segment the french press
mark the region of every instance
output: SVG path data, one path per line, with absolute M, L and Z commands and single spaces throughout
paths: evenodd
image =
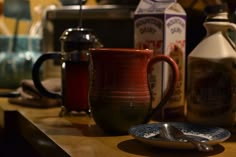
M 79 27 L 77 28 L 70 28 L 65 30 L 62 34 L 60 38 L 61 42 L 61 53 L 46 53 L 41 55 L 35 63 L 33 67 L 33 76 L 32 76 L 35 86 L 41 94 L 51 98 L 60 98 L 62 101 L 62 109 L 59 116 L 62 116 L 73 111 L 81 112 L 82 111 L 89 113 L 88 97 L 89 77 L 89 48 L 93 48 L 102 47 L 102 45 L 91 29 L 83 28 Z M 42 84 L 40 80 L 40 68 L 44 61 L 49 60 L 47 59 L 51 59 L 59 62 L 61 66 L 61 70 L 62 90 L 61 94 L 51 92 L 46 89 Z
M 96 37 L 92 32 L 92 30 L 84 28 L 70 28 L 65 31 L 61 36 L 61 57 L 62 65 L 61 63 L 62 77 L 62 95 L 63 95 L 62 99 L 63 105 L 65 110 L 63 112 L 74 111 L 72 110 L 79 111 L 84 111 L 89 112 L 88 97 L 89 75 L 89 53 L 87 49 L 97 47 L 103 47 L 99 41 Z
M 60 113 L 61 117 L 62 116 L 73 111 L 79 111 L 77 112 L 84 111 L 89 113 L 88 97 L 89 79 L 89 48 L 95 48 L 102 47 L 102 45 L 91 29 L 85 28 L 82 27 L 82 8 L 83 0 L 79 0 L 80 4 L 79 15 L 80 15 L 79 22 L 79 27 L 75 28 L 69 28 L 65 30 L 62 34 L 60 38 L 61 42 L 61 53 L 51 53 L 43 54 L 36 62 L 33 68 L 33 76 L 32 76 L 35 86 L 39 91 L 43 95 L 53 98 L 62 98 L 62 109 Z M 61 74 L 62 84 L 62 90 L 61 94 L 51 92 L 47 90 L 43 86 L 40 80 L 39 71 L 41 65 L 46 59 L 51 59 L 59 61 L 61 66 L 61 70 L 62 76 Z

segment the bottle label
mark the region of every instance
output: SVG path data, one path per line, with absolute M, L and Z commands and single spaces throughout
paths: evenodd
M 235 113 L 236 93 L 235 86 L 236 88 L 236 69 L 234 69 L 234 61 L 231 59 L 216 61 L 203 60 L 195 59 L 189 59 L 188 70 L 188 86 L 187 94 L 188 92 L 187 101 L 187 119 L 194 122 L 199 122 L 208 124 L 208 123 L 212 124 L 223 125 L 233 124 L 235 117 Z

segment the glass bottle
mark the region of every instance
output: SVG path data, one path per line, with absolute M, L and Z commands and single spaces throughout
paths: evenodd
M 236 90 L 236 53 L 234 44 L 228 35 L 228 29 L 236 30 L 236 26 L 234 23 L 230 23 L 228 18 L 227 7 L 224 3 L 220 5 L 215 5 L 206 7 L 207 18 L 204 23 L 204 26 L 207 32 L 206 36 L 193 50 L 189 55 L 187 59 L 187 114 L 186 116 L 188 121 L 199 124 L 221 126 L 232 126 L 235 121 Z

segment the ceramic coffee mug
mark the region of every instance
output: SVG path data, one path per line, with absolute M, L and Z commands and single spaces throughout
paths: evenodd
M 125 49 L 117 48 L 101 48 L 97 49 L 90 49 L 90 74 L 89 97 L 89 102 L 92 115 L 97 125 L 108 132 L 117 133 L 126 133 L 131 126 L 148 122 L 154 113 L 155 114 L 165 104 L 172 94 L 179 76 L 178 66 L 171 57 L 164 55 L 158 55 L 153 58 L 153 51 L 151 50 Z M 150 74 L 152 70 L 153 64 L 158 62 L 167 62 L 172 69 L 172 78 L 168 90 L 165 95 L 160 101 L 156 108 L 152 108 L 151 101 L 151 90 L 149 85 L 148 74 Z

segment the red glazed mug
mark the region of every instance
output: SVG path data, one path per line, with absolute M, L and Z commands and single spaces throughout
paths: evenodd
M 151 50 L 128 49 L 124 48 L 94 48 L 90 50 L 90 73 L 89 96 L 89 102 L 92 115 L 97 125 L 105 131 L 115 133 L 126 133 L 131 126 L 148 122 L 152 116 L 160 109 L 161 109 L 173 93 L 179 76 L 178 66 L 172 58 L 166 55 L 159 55 L 153 56 L 153 51 Z M 158 105 L 154 108 L 152 108 L 151 101 L 151 90 L 149 83 L 148 74 L 150 74 L 152 70 L 153 64 L 164 61 L 168 63 L 172 69 L 172 78 L 168 90 Z

